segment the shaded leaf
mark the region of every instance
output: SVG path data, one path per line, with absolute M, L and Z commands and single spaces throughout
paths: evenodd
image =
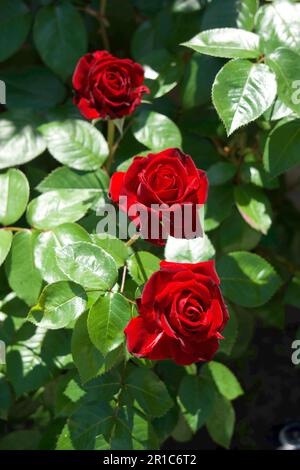
M 82 18 L 74 6 L 66 0 L 64 0 L 58 4 L 50 5 L 41 8 L 38 12 L 35 19 L 33 34 L 35 45 L 41 57 L 45 64 L 65 80 L 73 71 L 77 62 L 81 56 L 85 54 L 87 46 L 87 40 L 85 27 Z
M 136 399 L 140 406 L 144 411 L 146 413 L 153 416 L 161 416 L 167 412 L 172 406 L 173 402 L 169 395 L 169 394 L 165 385 L 151 369 L 131 368 L 130 371 L 125 380 L 126 386 L 130 394 L 135 399 Z
M 231 402 L 221 395 L 217 395 L 214 401 L 213 412 L 209 417 L 206 424 L 208 432 L 211 438 L 218 444 L 225 448 L 229 448 L 231 440 L 233 434 L 235 419 L 235 413 L 233 408 Z
M 186 420 L 193 431 L 195 432 L 204 425 L 212 410 L 214 401 L 214 389 L 210 382 L 204 377 L 186 375 L 181 382 L 178 393 L 178 397 L 181 408 Z
M 134 281 L 139 285 L 144 284 L 148 279 L 155 271 L 159 270 L 159 266 L 160 260 L 156 256 L 151 253 L 143 251 L 139 251 L 130 256 L 127 262 L 129 272 Z
M 220 258 L 217 262 L 217 271 L 221 280 L 221 287 L 225 297 L 239 305 L 251 308 L 265 304 L 274 294 L 281 285 L 282 281 L 271 265 L 265 260 L 256 254 L 244 252 L 234 252 Z
M 42 153 L 43 153 L 46 148 L 46 144 L 42 136 L 38 133 L 37 128 L 40 123 L 36 116 L 27 111 L 20 111 L 8 112 L 2 113 L 0 124 L 0 169 L 6 168 L 17 165 L 23 164 L 32 160 Z
M 269 172 L 272 177 L 275 177 L 300 163 L 300 120 L 295 120 L 285 123 L 281 123 L 270 132 L 267 138 L 264 150 L 263 160 L 266 171 Z
M 10 1 L 12 0 L 1 0 L 1 12 L 0 27 L 1 31 L 0 54 L 0 61 L 2 62 L 15 53 L 22 45 L 28 35 L 31 23 L 31 17 L 30 10 L 24 2 L 20 0 Z
M 118 347 L 124 341 L 124 329 L 131 318 L 131 309 L 127 300 L 120 293 L 108 293 L 101 298 L 91 307 L 88 317 L 88 322 L 87 324 L 89 335 L 93 344 L 97 347 L 104 356 Z

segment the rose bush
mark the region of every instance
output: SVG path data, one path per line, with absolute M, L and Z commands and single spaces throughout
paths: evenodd
M 0 449 L 152 449 L 172 447 L 175 439 L 182 448 L 256 447 L 258 430 L 265 439 L 273 425 L 285 420 L 273 402 L 274 383 L 267 392 L 273 415 L 253 426 L 251 419 L 262 401 L 261 386 L 267 384 L 265 376 L 257 378 L 253 358 L 263 365 L 267 350 L 276 349 L 271 371 L 286 383 L 285 366 L 293 374 L 290 358 L 283 367 L 276 354 L 289 353 L 289 344 L 298 334 L 295 323 L 284 333 L 288 307 L 299 308 L 300 262 L 298 168 L 300 162 L 298 76 L 300 45 L 299 3 L 286 0 L 265 3 L 254 0 L 13 0 L 0 0 L 0 363 L 0 407 Z M 189 208 L 188 231 L 179 236 L 175 229 L 182 226 L 181 209 Z M 295 404 L 294 387 L 284 393 L 286 403 Z M 159 224 L 158 236 L 152 237 L 153 224 Z M 263 339 L 261 348 L 256 346 L 257 334 Z

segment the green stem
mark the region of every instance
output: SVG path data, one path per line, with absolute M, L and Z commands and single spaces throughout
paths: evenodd
M 100 33 L 100 34 L 102 38 L 104 49 L 106 49 L 108 52 L 110 48 L 110 47 L 106 29 L 105 13 L 106 7 L 106 0 L 100 0 L 99 13 Z
M 13 227 L 1 227 L 0 230 L 16 232 L 24 232 L 31 231 L 33 230 L 29 228 Z
M 127 265 L 125 265 L 123 269 L 122 278 L 120 290 L 120 293 L 124 294 L 123 293 L 125 286 L 126 279 L 127 269 Z
M 128 247 L 135 243 L 140 237 L 140 235 L 141 234 L 137 233 L 135 234 L 126 242 L 126 246 Z
M 108 120 L 107 140 L 108 140 L 109 154 L 106 164 L 106 168 L 108 172 L 110 171 L 113 161 L 114 152 L 115 152 L 114 142 L 115 130 L 115 126 L 113 120 Z

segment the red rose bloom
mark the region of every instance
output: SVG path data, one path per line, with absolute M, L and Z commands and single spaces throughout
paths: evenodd
M 149 93 L 148 88 L 142 85 L 144 80 L 144 71 L 141 65 L 132 61 L 131 59 L 120 59 L 112 55 L 106 51 L 95 51 L 97 52 L 87 54 L 80 59 L 74 72 L 73 79 L 73 85 L 75 92 L 74 102 L 78 107 L 82 115 L 87 119 L 104 118 L 108 117 L 111 119 L 121 118 L 132 113 L 141 102 L 143 92 Z
M 152 275 L 144 287 L 142 296 L 137 302 L 139 315 L 131 320 L 125 329 L 128 351 L 137 357 L 143 357 L 153 360 L 172 359 L 179 365 L 188 365 L 198 361 L 210 361 L 218 348 L 218 340 L 223 338 L 221 334 L 229 318 L 228 312 L 219 289 L 219 279 L 214 268 L 214 262 L 210 261 L 194 264 L 176 263 L 161 261 L 160 270 Z
M 170 235 L 180 238 L 191 238 L 201 235 L 197 229 L 199 223 L 198 206 L 206 202 L 208 187 L 208 183 L 205 171 L 197 169 L 191 157 L 178 149 L 168 149 L 155 154 L 150 154 L 146 157 L 136 156 L 126 172 L 118 172 L 112 175 L 110 187 L 110 195 L 113 201 L 117 203 L 123 211 L 127 212 L 130 218 L 141 231 L 144 238 L 162 246 L 166 237 Z M 167 233 L 163 233 L 166 223 L 155 224 L 156 220 L 163 221 L 170 221 Z M 154 225 L 159 226 L 154 237 L 152 229 Z M 123 202 L 120 198 L 127 197 L 127 201 Z M 185 232 L 195 232 L 190 236 Z

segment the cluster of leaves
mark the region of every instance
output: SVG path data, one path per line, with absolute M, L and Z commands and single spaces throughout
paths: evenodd
M 105 16 L 99 14 L 99 1 L 61 0 L 1 0 L 0 79 L 6 83 L 6 106 L 0 117 L 0 339 L 6 343 L 6 364 L 0 371 L 0 448 L 81 449 L 158 449 L 170 435 L 180 441 L 187 440 L 205 424 L 212 439 L 221 446 L 228 447 L 234 430 L 235 414 L 231 401 L 243 394 L 240 384 L 228 367 L 248 349 L 255 322 L 281 329 L 284 325 L 284 304 L 299 305 L 300 261 L 299 214 L 287 197 L 290 190 L 284 173 L 299 162 L 299 103 L 292 97 L 299 67 L 300 41 L 300 9 L 298 4 L 287 0 L 260 6 L 256 0 L 108 0 Z M 133 156 L 172 147 L 180 147 L 192 156 L 198 167 L 207 170 L 210 186 L 209 198 L 204 217 L 205 237 L 189 241 L 169 239 L 164 251 L 139 240 L 132 247 L 115 237 L 95 233 L 99 218 L 95 213 L 108 199 L 109 175 L 104 167 L 109 153 L 105 121 L 92 125 L 79 116 L 72 103 L 71 76 L 77 61 L 88 50 L 105 48 L 98 28 L 106 30 L 113 52 L 120 56 L 131 56 L 143 65 L 151 95 L 135 114 L 127 119 L 117 138 L 114 169 L 126 169 Z M 154 363 L 129 357 L 124 344 L 124 327 L 136 312 L 134 300 L 163 257 L 173 261 L 198 262 L 215 257 L 223 291 L 231 314 L 216 360 L 202 366 L 180 367 L 168 361 Z

